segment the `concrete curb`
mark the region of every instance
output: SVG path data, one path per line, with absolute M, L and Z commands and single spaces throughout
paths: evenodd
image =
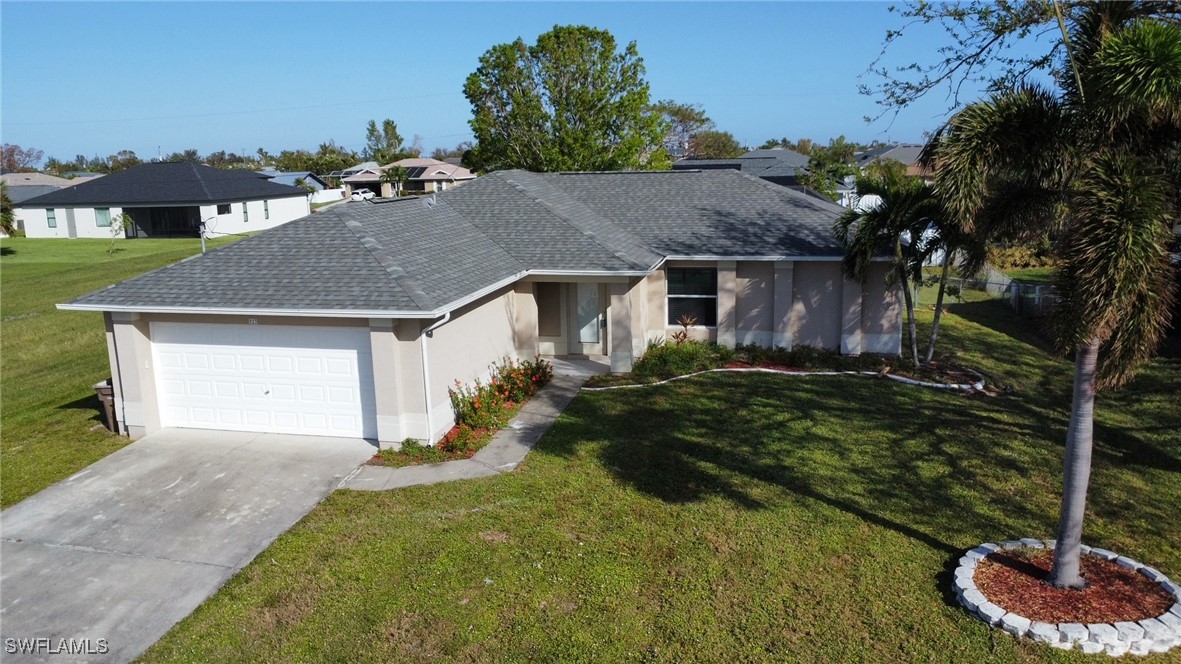
M 471 458 L 433 464 L 409 466 L 398 468 L 363 465 L 356 472 L 342 480 L 338 488 L 357 490 L 380 491 L 459 480 L 487 477 L 509 472 L 515 469 L 574 398 L 587 380 L 587 376 L 555 376 L 552 381 L 530 399 L 507 426 L 496 434 L 488 444 Z
M 973 582 L 978 563 L 997 551 L 1030 548 L 1055 548 L 1056 541 L 1024 538 L 1000 543 L 985 543 L 966 552 L 954 573 L 953 587 L 958 601 L 971 615 L 1020 638 L 1024 637 L 1063 650 L 1078 649 L 1087 654 L 1105 653 L 1114 657 L 1130 654 L 1163 653 L 1181 644 L 1181 588 L 1159 571 L 1112 552 L 1083 545 L 1082 554 L 1095 555 L 1137 571 L 1160 586 L 1173 597 L 1174 603 L 1163 615 L 1134 622 L 1081 624 L 1077 623 L 1053 624 L 1033 621 L 990 603 Z

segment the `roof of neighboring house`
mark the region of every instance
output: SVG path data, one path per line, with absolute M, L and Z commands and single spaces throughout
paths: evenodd
M 49 186 L 55 188 L 70 186 L 77 183 L 72 180 L 38 172 L 7 172 L 0 175 L 0 180 L 9 187 L 22 186 Z
M 515 170 L 497 172 L 430 198 L 344 203 L 192 259 L 177 263 L 75 300 L 68 308 L 147 310 L 264 311 L 325 315 L 362 315 L 435 316 L 531 273 L 586 275 L 647 274 L 667 258 L 841 256 L 842 250 L 831 235 L 831 223 L 844 209 L 735 171 L 701 171 L 538 174 Z
M 380 168 L 375 169 L 366 169 L 351 175 L 342 179 L 342 182 L 349 183 L 371 183 L 380 181 L 382 174 Z
M 447 181 L 470 180 L 476 177 L 472 172 L 461 166 L 429 158 L 407 158 L 390 163 L 375 169 L 368 169 L 343 179 L 343 181 L 351 184 L 380 182 L 383 172 L 396 168 L 401 167 L 407 169 L 407 180 L 435 181 L 440 180 Z
M 298 186 L 297 180 L 302 180 L 312 186 L 319 185 L 319 188 L 326 188 L 327 184 L 318 176 L 311 172 L 283 172 L 271 169 L 264 169 L 256 172 L 261 175 L 268 177 L 272 182 L 292 186 Z
M 264 176 L 244 169 L 219 169 L 191 162 L 169 163 L 150 163 L 139 165 L 28 200 L 23 204 L 31 207 L 58 206 L 134 206 L 224 203 L 234 201 L 282 198 L 307 195 L 301 188 L 274 183 Z
M 33 198 L 61 189 L 61 187 L 52 185 L 19 185 L 9 186 L 5 185 L 10 199 L 15 206 Z
M 925 175 L 929 172 L 921 166 L 918 161 L 923 148 L 923 144 L 899 144 L 895 145 L 883 146 L 857 153 L 858 166 L 863 168 L 875 161 L 882 159 L 891 159 L 907 165 L 907 175 Z
M 674 162 L 672 166 L 674 170 L 697 169 L 728 169 L 739 170 L 759 178 L 788 178 L 796 176 L 800 170 L 805 170 L 809 160 L 807 156 L 788 149 L 779 148 L 751 150 L 738 157 L 727 159 L 685 159 Z

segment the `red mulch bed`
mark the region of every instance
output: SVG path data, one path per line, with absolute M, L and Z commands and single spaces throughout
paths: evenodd
M 1108 623 L 1149 619 L 1165 613 L 1173 603 L 1172 597 L 1157 584 L 1138 572 L 1093 555 L 1081 555 L 1081 571 L 1088 585 L 1083 591 L 1055 588 L 1044 582 L 1052 564 L 1053 550 L 1017 550 L 994 552 L 981 561 L 974 574 L 974 583 L 982 594 L 997 606 L 1035 621 L 1050 623 Z

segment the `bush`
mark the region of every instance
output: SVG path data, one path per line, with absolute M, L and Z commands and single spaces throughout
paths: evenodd
M 836 351 L 805 345 L 795 346 L 791 351 L 780 347 L 772 348 L 750 345 L 739 345 L 736 349 L 736 358 L 740 361 L 756 366 L 772 366 L 811 371 L 878 371 L 891 364 L 896 358 L 867 353 L 856 356 L 842 355 Z
M 989 264 L 1000 270 L 1046 267 L 1052 267 L 1054 263 L 1052 249 L 1048 240 L 1037 244 L 1002 247 L 998 246 L 989 247 L 987 257 Z
M 633 365 L 632 376 L 644 380 L 661 380 L 723 366 L 734 360 L 734 350 L 714 344 L 690 340 L 678 342 L 658 342 L 650 344 L 646 351 Z
M 532 361 L 512 361 L 507 358 L 491 366 L 492 377 L 487 384 L 478 379 L 471 386 L 464 386 L 459 380 L 455 380 L 455 387 L 449 389 L 449 396 L 457 424 L 475 429 L 499 428 L 505 425 L 510 404 L 519 403 L 530 397 L 551 380 L 553 375 L 553 366 L 536 355 Z

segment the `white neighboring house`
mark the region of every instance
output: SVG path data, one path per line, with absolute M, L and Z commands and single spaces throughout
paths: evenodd
M 25 201 L 67 187 L 73 186 L 84 181 L 80 179 L 67 179 L 44 173 L 27 172 L 0 173 L 0 179 L 3 183 L 14 206 L 14 225 L 17 230 L 24 230 L 24 211 L 18 206 Z
M 310 214 L 307 192 L 297 187 L 282 185 L 252 171 L 215 169 L 201 164 L 182 162 L 145 164 L 27 200 L 18 205 L 25 223 L 26 236 L 32 238 L 109 238 L 122 213 L 128 215 L 129 223 L 113 231 L 116 237 L 136 238 L 151 237 L 197 237 L 203 222 L 208 236 L 216 236 L 265 230 Z

